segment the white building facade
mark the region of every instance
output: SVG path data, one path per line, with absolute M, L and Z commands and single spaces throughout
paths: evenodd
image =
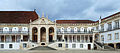
M 86 50 L 98 49 L 99 48 L 104 49 L 103 45 L 107 45 L 116 49 L 120 49 L 120 28 L 120 13 L 117 13 L 108 17 L 98 20 L 100 21 L 82 20 L 55 20 L 54 22 L 48 19 L 48 17 L 45 17 L 43 14 L 40 18 L 35 11 L 3 11 L 1 12 L 0 13 L 0 50 L 20 50 L 18 49 L 27 50 L 32 49 L 40 46 L 44 46 L 56 49 L 57 50 L 75 49 Z M 103 44 L 102 46 L 98 44 L 99 43 Z

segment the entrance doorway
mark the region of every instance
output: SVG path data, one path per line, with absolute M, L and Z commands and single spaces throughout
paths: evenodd
M 54 29 L 55 28 L 51 27 L 49 29 L 49 42 L 53 42 L 54 33 Z
M 46 31 L 45 27 L 42 27 L 40 30 L 40 42 L 45 42 L 46 40 Z
M 88 50 L 91 50 L 91 44 L 88 44 Z

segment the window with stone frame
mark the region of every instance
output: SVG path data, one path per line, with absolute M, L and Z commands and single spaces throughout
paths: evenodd
M 13 45 L 11 44 L 9 44 L 9 48 L 13 48 Z
M 112 30 L 112 24 L 110 23 L 108 23 L 108 31 Z
M 110 34 L 108 34 L 108 40 L 112 40 L 112 35 Z
M 0 44 L 0 48 L 4 48 L 4 44 Z
M 101 31 L 104 31 L 104 25 L 101 25 Z
M 119 28 L 119 20 L 116 20 L 115 23 L 115 27 L 114 25 L 115 29 Z
M 72 48 L 76 48 L 76 44 L 72 44 Z
M 80 44 L 80 48 L 83 48 L 83 44 Z
M 115 40 L 118 40 L 119 38 L 119 33 L 115 33 Z
M 68 44 L 66 44 L 66 48 L 68 48 Z

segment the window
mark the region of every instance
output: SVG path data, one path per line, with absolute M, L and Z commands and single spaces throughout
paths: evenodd
M 4 48 L 4 44 L 2 44 L 1 43 L 0 48 Z
M 104 41 L 104 37 L 105 36 L 101 35 L 101 41 Z
M 58 47 L 62 47 L 62 43 L 60 43 L 59 42 Z
M 108 23 L 108 31 L 112 30 L 112 24 L 110 23 Z
M 68 44 L 66 44 L 66 48 L 68 48 Z
M 101 31 L 104 31 L 104 25 L 101 25 Z
M 11 44 L 9 44 L 9 48 L 12 48 L 14 46 Z
M 111 34 L 108 34 L 108 40 L 112 40 Z
M 80 48 L 83 48 L 83 44 L 80 44 Z
M 115 29 L 119 28 L 119 20 L 118 20 L 116 21 L 115 22 Z
M 23 48 L 26 48 L 27 47 L 27 43 L 23 43 Z
M 76 44 L 72 44 L 72 48 L 76 48 Z
M 115 39 L 118 40 L 119 38 L 119 33 L 115 33 Z

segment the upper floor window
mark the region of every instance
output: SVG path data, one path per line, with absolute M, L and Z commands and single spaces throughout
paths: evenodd
M 64 27 L 61 27 L 61 32 L 65 31 L 64 30 Z
M 9 31 L 9 28 L 8 27 L 4 27 L 3 30 L 4 31 Z
M 112 35 L 110 34 L 108 34 L 108 40 L 112 40 Z
M 18 27 L 14 27 L 13 26 L 12 31 L 18 31 Z
M 118 28 L 119 28 L 119 20 L 115 21 L 115 29 Z
M 101 31 L 104 31 L 104 25 L 101 25 Z
M 112 24 L 110 23 L 108 23 L 108 30 L 112 30 Z
M 77 31 L 77 27 L 74 27 L 74 31 L 76 32 Z
M 28 31 L 28 27 L 22 27 L 22 31 Z
M 72 28 L 68 27 L 67 30 L 69 32 L 72 30 L 70 29 Z
M 92 30 L 92 27 L 88 27 L 87 30 L 89 32 L 93 31 Z
M 119 33 L 115 33 L 115 39 L 118 40 L 119 38 Z
M 84 31 L 84 27 L 81 27 L 80 30 L 81 31 L 83 32 Z

